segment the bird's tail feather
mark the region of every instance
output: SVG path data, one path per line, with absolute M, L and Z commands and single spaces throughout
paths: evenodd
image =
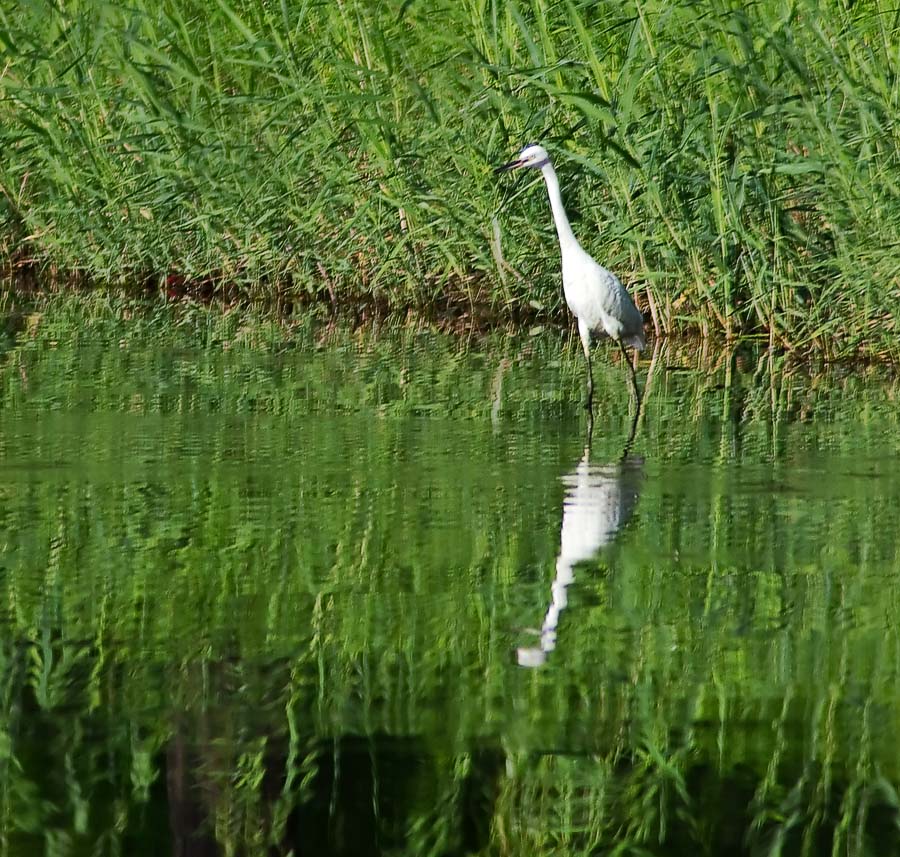
M 641 332 L 624 338 L 623 341 L 625 345 L 630 346 L 639 351 L 643 350 L 646 345 L 645 337 L 642 331 Z

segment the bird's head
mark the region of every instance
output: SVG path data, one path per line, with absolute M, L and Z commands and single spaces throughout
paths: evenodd
M 547 151 L 541 145 L 527 145 L 520 152 L 516 159 L 495 169 L 495 173 L 499 173 L 521 168 L 541 168 L 549 162 L 549 156 Z

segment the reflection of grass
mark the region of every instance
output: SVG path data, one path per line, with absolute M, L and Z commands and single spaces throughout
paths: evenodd
M 0 359 L 4 455 L 1 485 L 0 821 L 5 836 L 110 837 L 147 824 L 166 784 L 161 754 L 185 743 L 215 835 L 234 852 L 281 838 L 300 799 L 315 803 L 349 755 L 335 739 L 363 736 L 382 779 L 367 802 L 388 816 L 389 795 L 402 794 L 404 812 L 389 815 L 393 837 L 409 836 L 410 854 L 445 853 L 460 844 L 459 817 L 476 805 L 489 815 L 484 830 L 498 853 L 716 853 L 721 843 L 743 843 L 750 853 L 864 853 L 874 840 L 894 842 L 898 655 L 895 614 L 900 582 L 891 470 L 873 469 L 898 435 L 897 383 L 834 371 L 817 377 L 747 351 L 697 372 L 657 374 L 635 451 L 645 457 L 647 472 L 635 515 L 615 546 L 578 571 L 551 669 L 533 673 L 514 667 L 519 632 L 541 615 L 558 546 L 562 486 L 559 479 L 581 457 L 580 362 L 553 338 L 496 336 L 479 344 L 407 330 L 394 339 L 347 332 L 299 329 L 294 345 L 272 330 L 269 349 L 245 349 L 205 321 L 172 325 L 168 317 L 105 321 L 65 341 L 73 317 L 50 309 Z M 597 368 L 607 410 L 593 452 L 614 459 L 627 424 L 627 393 L 618 365 Z M 405 743 L 404 789 L 390 793 L 385 748 Z M 501 370 L 503 399 L 496 415 L 492 399 Z
M 501 854 L 670 854 L 674 855 L 731 853 L 761 855 L 876 854 L 894 851 L 898 844 L 896 822 L 900 804 L 892 784 L 885 777 L 874 780 L 858 772 L 830 783 L 830 800 L 824 804 L 818 792 L 828 774 L 814 767 L 783 773 L 778 795 L 770 793 L 764 806 L 753 792 L 758 779 L 740 767 L 716 771 L 680 752 L 668 757 L 641 749 L 613 760 L 603 757 L 567 759 L 552 756 L 518 765 L 513 775 L 504 780 L 495 814 L 495 834 Z
M 759 331 L 773 341 L 825 352 L 897 352 L 898 294 L 895 79 L 897 22 L 884 0 L 850 5 L 716 2 L 704 5 L 646 0 L 609 4 L 533 0 L 385 5 L 356 0 L 333 4 L 226 2 L 52 4 L 31 0 L 12 5 L 0 29 L 5 61 L 0 82 L 0 253 L 7 267 L 31 281 L 36 269 L 64 283 L 71 277 L 205 296 L 222 291 L 257 298 L 282 310 L 311 297 L 335 304 L 526 311 L 531 303 L 561 309 L 554 252 L 535 253 L 554 237 L 541 190 L 499 189 L 488 167 L 538 137 L 554 150 L 584 243 L 623 274 L 659 330 Z

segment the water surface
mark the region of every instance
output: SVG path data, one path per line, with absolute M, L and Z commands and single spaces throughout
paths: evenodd
M 598 348 L 596 425 L 588 444 L 577 347 L 557 334 L 464 341 L 426 332 L 382 335 L 308 331 L 286 345 L 253 348 L 124 326 L 113 333 L 24 337 L 0 356 L 0 713 L 0 852 L 11 854 L 196 854 L 393 855 L 654 853 L 892 853 L 897 851 L 900 567 L 898 381 L 875 369 L 811 372 L 750 348 L 705 358 L 693 350 L 662 350 L 641 364 L 647 402 L 630 443 L 633 412 L 618 355 Z

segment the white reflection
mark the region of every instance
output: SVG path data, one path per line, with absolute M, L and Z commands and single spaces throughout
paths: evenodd
M 634 425 L 622 457 L 614 463 L 599 465 L 590 462 L 590 435 L 582 457 L 573 471 L 562 478 L 566 487 L 560 537 L 560 549 L 556 563 L 556 575 L 551 587 L 551 599 L 541 628 L 539 646 L 518 648 L 517 653 L 518 663 L 526 668 L 544 665 L 548 655 L 556 646 L 557 628 L 561 613 L 567 607 L 567 589 L 574 580 L 574 569 L 577 564 L 592 558 L 612 541 L 631 516 L 639 496 L 643 459 L 628 454 L 634 431 Z

